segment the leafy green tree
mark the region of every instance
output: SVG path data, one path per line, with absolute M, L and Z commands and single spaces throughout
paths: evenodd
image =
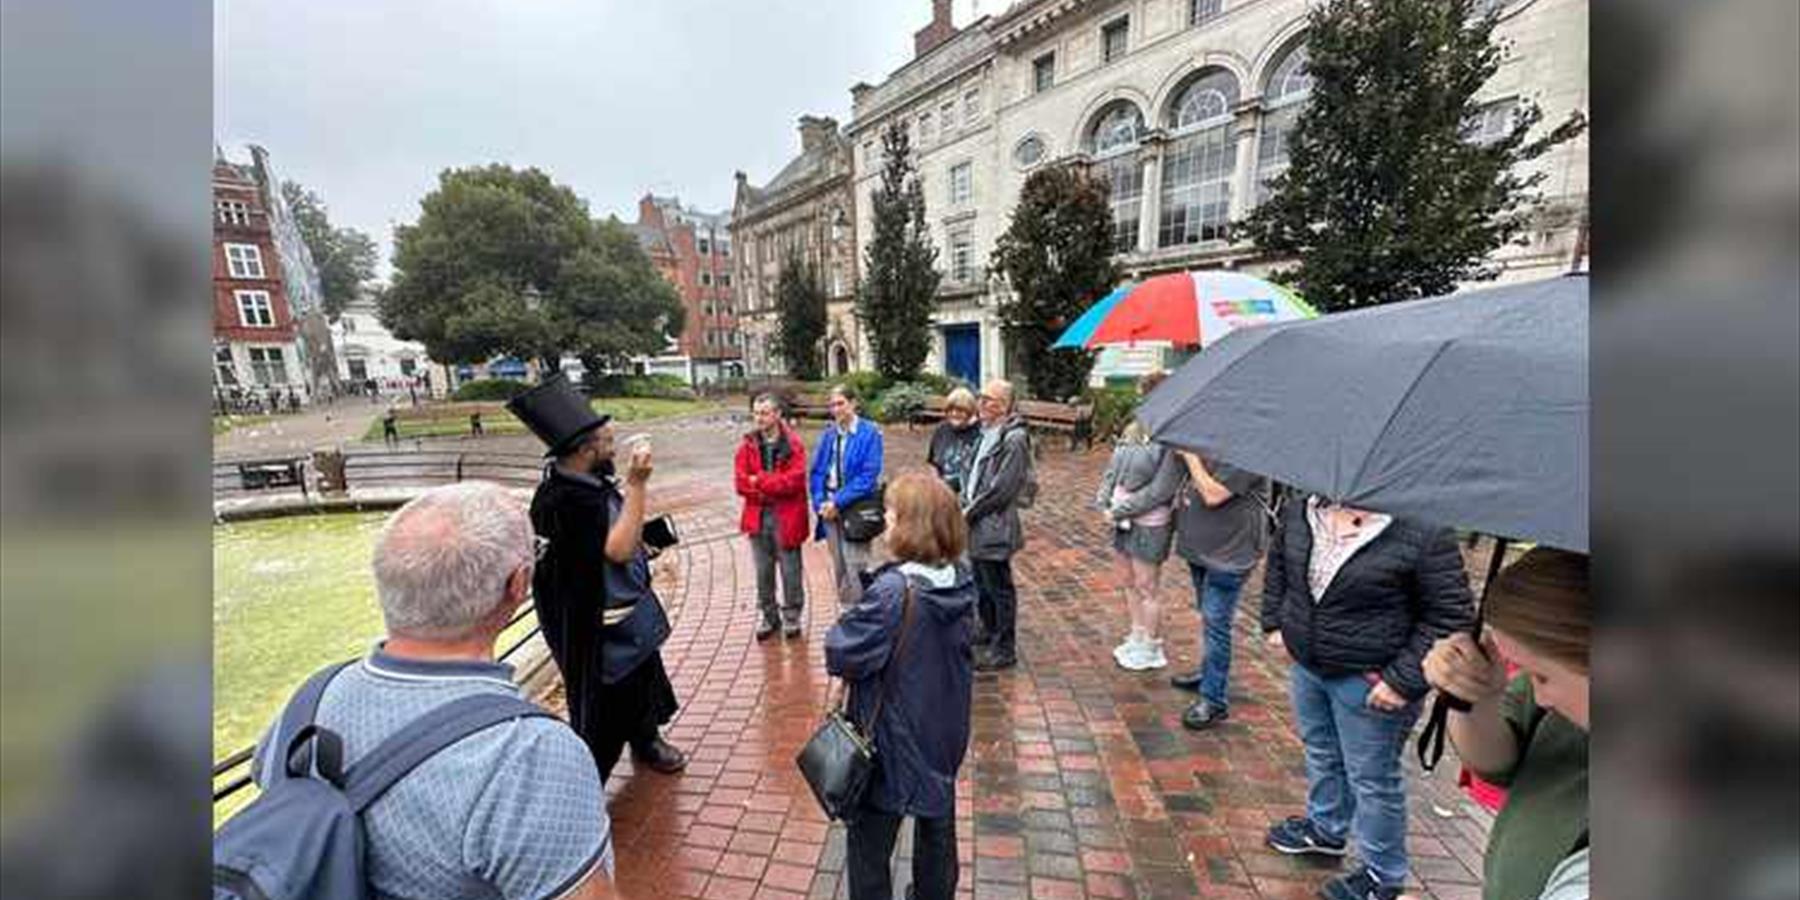
M 1289 168 L 1270 185 L 1274 195 L 1241 224 L 1241 233 L 1271 257 L 1298 259 L 1298 265 L 1277 275 L 1322 309 L 1338 310 L 1448 293 L 1461 281 L 1491 278 L 1498 274 L 1489 254 L 1515 239 L 1532 217 L 1543 174 L 1522 175 L 1519 166 L 1582 132 L 1586 122 L 1579 114 L 1532 138 L 1543 112 L 1533 101 L 1520 99 L 1510 129 L 1493 141 L 1472 140 L 1467 127 L 1482 111 L 1474 96 L 1497 71 L 1506 49 L 1492 38 L 1494 18 L 1473 14 L 1473 0 L 1327 0 L 1309 13 L 1306 35 L 1312 94 L 1291 135 Z
M 328 318 L 334 322 L 350 302 L 356 299 L 363 286 L 373 279 L 377 258 L 377 246 L 369 235 L 351 227 L 336 227 L 331 224 L 326 206 L 318 195 L 293 181 L 282 181 L 280 188 L 284 201 L 294 215 L 297 226 L 319 272 L 323 295 L 322 307 Z
M 593 371 L 623 363 L 631 355 L 661 353 L 684 324 L 683 308 L 673 288 L 660 276 L 624 225 L 591 219 L 584 201 L 540 170 L 494 165 L 443 171 L 436 189 L 423 198 L 418 222 L 396 228 L 392 285 L 382 294 L 381 320 L 397 337 L 423 342 L 432 358 L 449 363 L 477 363 L 502 355 L 540 359 L 552 367 L 564 352 L 575 354 Z
M 777 282 L 775 302 L 778 320 L 773 350 L 784 361 L 789 374 L 801 380 L 818 380 L 822 370 L 822 342 L 827 330 L 827 298 L 819 280 L 818 267 L 795 250 L 790 250 L 784 258 Z
M 873 232 L 865 254 L 863 278 L 857 293 L 858 312 L 869 340 L 878 373 L 893 381 L 913 380 L 920 371 L 931 346 L 930 323 L 941 274 L 935 267 L 937 252 L 929 240 L 922 184 L 917 177 L 906 130 L 895 122 L 883 134 L 884 160 L 880 183 L 871 197 Z
M 998 238 L 991 262 L 1010 290 L 999 299 L 998 310 L 1013 370 L 1024 373 L 1026 394 L 1039 399 L 1064 400 L 1083 391 L 1096 356 L 1085 350 L 1049 350 L 1066 326 L 1114 287 L 1120 276 L 1112 256 L 1112 224 L 1107 183 L 1070 166 L 1042 167 L 1027 177 L 1007 230 Z

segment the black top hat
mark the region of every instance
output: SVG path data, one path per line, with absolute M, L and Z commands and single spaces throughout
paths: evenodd
M 565 376 L 559 373 L 508 401 L 507 409 L 528 426 L 547 446 L 546 456 L 557 456 L 572 450 L 581 438 L 610 421 L 610 416 L 597 413 L 592 409 L 587 399 L 571 386 Z

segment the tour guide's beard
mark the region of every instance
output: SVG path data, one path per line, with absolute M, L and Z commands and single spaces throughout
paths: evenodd
M 596 463 L 593 468 L 591 474 L 600 479 L 605 480 L 612 480 L 615 476 L 615 462 L 610 458 L 606 458 Z

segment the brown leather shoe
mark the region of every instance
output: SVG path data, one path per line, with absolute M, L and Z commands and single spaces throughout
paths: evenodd
M 634 760 L 655 772 L 666 774 L 675 774 L 685 769 L 687 760 L 683 752 L 659 736 L 646 747 L 633 746 L 632 753 Z

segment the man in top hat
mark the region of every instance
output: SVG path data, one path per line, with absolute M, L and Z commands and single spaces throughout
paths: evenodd
M 590 747 L 604 782 L 628 744 L 638 765 L 667 774 L 685 768 L 685 755 L 658 735 L 676 711 L 677 702 L 659 652 L 671 626 L 652 588 L 648 557 L 642 540 L 647 484 L 653 469 L 648 445 L 633 447 L 623 479 L 614 475 L 614 432 L 607 416 L 597 414 L 560 374 L 509 401 L 508 408 L 547 445 L 552 460 L 530 506 L 541 555 L 534 574 L 535 611 L 547 643 L 563 675 L 571 724 Z

